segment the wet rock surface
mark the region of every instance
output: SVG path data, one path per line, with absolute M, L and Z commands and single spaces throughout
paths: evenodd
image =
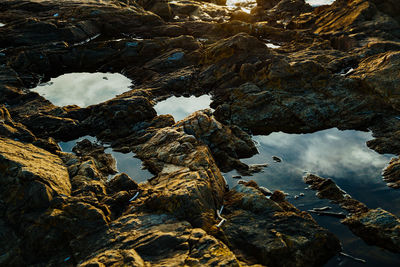
M 399 6 L 396 1 L 351 0 L 335 1 L 332 5 L 312 8 L 302 0 L 259 1 L 249 14 L 244 15 L 236 8 L 224 6 L 225 1 L 121 1 L 69 0 L 65 1 L 13 0 L 0 3 L 0 48 L 0 265 L 11 266 L 42 265 L 59 266 L 63 264 L 87 266 L 132 265 L 137 266 L 164 265 L 194 265 L 244 266 L 256 264 L 271 266 L 320 266 L 340 250 L 339 240 L 316 223 L 308 213 L 300 211 L 286 200 L 283 191 L 272 192 L 253 183 L 242 183 L 229 191 L 221 172 L 235 169 L 247 173 L 254 169 L 239 160 L 258 153 L 250 134 L 266 134 L 276 131 L 291 133 L 306 133 L 329 128 L 371 130 L 375 139 L 368 142 L 369 147 L 381 153 L 400 154 L 398 80 L 398 53 L 400 46 Z M 131 90 L 105 102 L 84 108 L 74 105 L 59 107 L 28 89 L 59 75 L 70 72 L 120 72 L 136 82 Z M 399 218 L 381 209 L 372 209 L 346 195 L 333 181 L 315 177 L 309 180 L 319 196 L 336 201 L 350 213 L 344 220 L 351 230 L 369 243 L 399 252 Z M 177 123 L 170 115 L 158 115 L 153 107 L 157 102 L 172 96 L 197 96 L 210 93 L 214 110 L 200 110 Z M 133 177 L 116 173 L 115 160 L 105 152 L 105 142 L 118 152 L 134 152 L 155 177 L 138 185 Z M 79 142 L 71 153 L 62 152 L 56 142 L 72 140 L 85 135 L 95 136 L 103 143 Z M 382 174 L 389 187 L 398 188 L 397 159 L 393 159 Z M 267 47 L 271 43 L 280 47 Z

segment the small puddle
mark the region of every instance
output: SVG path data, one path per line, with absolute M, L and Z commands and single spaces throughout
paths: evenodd
M 153 176 L 150 172 L 143 168 L 142 161 L 135 157 L 134 153 L 130 152 L 131 153 L 122 153 L 114 151 L 110 148 L 106 148 L 104 153 L 109 153 L 115 158 L 118 172 L 122 173 L 122 172 L 128 175 L 138 183 L 145 182 L 149 179 L 153 177 Z M 59 144 L 62 150 L 63 151 L 72 153 L 72 149 L 76 144 L 78 142 L 87 139 L 93 143 L 98 142 L 96 137 L 88 136 L 84 136 L 75 140 L 66 142 L 60 142 Z
M 255 180 L 260 186 L 264 186 L 272 191 L 278 189 L 289 194 L 287 199 L 301 210 L 308 210 L 317 207 L 329 206 L 334 207 L 333 211 L 342 211 L 327 200 L 319 199 L 315 196 L 316 192 L 306 189 L 307 185 L 303 182 L 302 177 L 307 172 L 313 173 L 326 178 L 331 178 L 344 190 L 354 198 L 364 203 L 371 208 L 381 207 L 400 217 L 400 191 L 388 188 L 382 179 L 381 172 L 393 155 L 381 155 L 368 148 L 365 143 L 373 138 L 371 133 L 350 130 L 342 131 L 335 128 L 308 134 L 297 134 L 273 133 L 267 136 L 254 136 L 253 139 L 257 145 L 259 153 L 251 158 L 242 160 L 248 164 L 268 163 L 263 172 L 254 174 L 253 176 L 240 178 L 246 180 Z M 360 264 L 360 266 L 375 266 L 379 264 L 386 266 L 395 266 L 400 260 L 400 256 L 374 246 L 368 246 L 360 239 L 352 234 L 346 226 L 341 225 L 338 219 L 316 215 L 312 215 L 320 225 L 328 229 L 340 238 L 345 252 L 357 257 L 367 260 L 367 264 Z M 359 266 L 353 261 L 342 258 L 340 263 L 336 257 L 324 266 Z M 235 171 L 224 174 L 230 186 L 234 186 L 238 181 L 233 176 L 240 175 Z M 278 156 L 283 161 L 275 162 L 271 157 Z
M 324 5 L 330 5 L 336 0 L 306 0 L 305 2 L 309 4 L 313 7 L 316 7 Z
M 119 73 L 68 73 L 52 79 L 48 82 L 40 84 L 31 90 L 36 92 L 47 99 L 55 105 L 60 106 L 73 105 L 77 105 L 81 107 L 86 107 L 90 105 L 97 104 L 113 98 L 117 95 L 130 90 L 132 85 L 133 85 L 131 80 Z
M 190 97 L 177 97 L 173 96 L 165 100 L 158 102 L 154 107 L 158 115 L 167 114 L 171 114 L 174 118 L 176 122 L 183 119 L 192 113 L 199 110 L 203 109 L 210 108 L 209 106 L 211 102 L 211 95 L 203 95 L 199 97 L 192 96 Z

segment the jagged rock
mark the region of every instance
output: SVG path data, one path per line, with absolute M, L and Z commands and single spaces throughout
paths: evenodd
M 391 213 L 380 208 L 370 209 L 364 204 L 354 199 L 347 195 L 330 179 L 323 178 L 309 173 L 304 179 L 306 183 L 311 184 L 311 188 L 318 191 L 317 195 L 322 198 L 325 198 L 337 201 L 342 208 L 350 212 L 342 221 L 342 223 L 348 226 L 353 233 L 363 239 L 366 243 L 384 248 L 396 253 L 399 253 L 400 249 L 400 219 Z
M 316 190 L 318 191 L 316 195 L 320 198 L 329 199 L 338 202 L 350 197 L 347 193 L 338 187 L 331 179 L 327 179 L 311 174 L 307 174 L 307 175 L 303 177 L 304 182 L 310 185 L 311 189 Z
M 44 150 L 36 147 L 30 144 L 23 143 L 4 138 L 0 138 L 0 144 L 1 178 L 0 185 L 2 189 L 0 194 L 0 198 L 6 205 L 5 214 L 10 221 L 16 222 L 20 216 L 26 212 L 41 210 L 48 208 L 52 199 L 60 195 L 70 195 L 71 191 L 71 186 L 67 169 L 59 157 Z
M 389 187 L 397 189 L 400 188 L 400 159 L 398 158 L 392 158 L 388 165 L 383 171 L 382 175 L 384 180 L 387 184 Z
M 361 80 L 367 88 L 376 92 L 384 98 L 387 98 L 389 103 L 392 103 L 394 107 L 398 110 L 400 109 L 400 91 L 398 85 L 398 74 L 400 70 L 399 66 L 400 62 L 400 52 L 391 51 L 372 56 L 362 60 L 357 68 L 351 75 L 352 78 Z
M 172 18 L 173 15 L 171 9 L 169 5 L 169 1 L 167 0 L 138 0 L 137 2 L 146 10 L 150 11 L 158 15 L 164 19 L 168 20 Z
M 97 169 L 105 176 L 117 173 L 116 166 L 116 162 L 112 155 L 104 152 L 105 150 L 103 145 L 91 143 L 87 138 L 77 143 L 76 146 L 71 150 L 77 155 L 82 157 L 84 160 L 93 158 Z
M 107 189 L 111 192 L 116 192 L 134 190 L 138 189 L 138 184 L 130 177 L 126 174 L 124 172 L 113 177 L 107 184 Z
M 78 259 L 84 259 L 77 263 L 85 265 L 90 262 L 110 262 L 116 257 L 122 257 L 126 260 L 126 264 L 132 264 L 136 262 L 140 265 L 144 261 L 144 266 L 153 265 L 159 265 L 178 266 L 182 265 L 223 266 L 239 266 L 239 262 L 231 251 L 220 241 L 200 229 L 192 228 L 188 222 L 178 220 L 170 215 L 162 214 L 151 214 L 139 213 L 124 216 L 114 222 L 110 229 L 95 233 L 85 237 L 79 238 L 72 243 L 72 251 Z M 110 258 L 105 256 L 110 254 Z
M 197 111 L 178 123 L 173 127 L 182 128 L 185 133 L 189 135 L 192 135 L 209 147 L 219 167 L 226 172 L 234 168 L 243 168 L 248 169 L 245 165 L 238 162 L 237 160 L 241 158 L 246 158 L 258 153 L 253 141 L 251 139 L 249 135 L 236 126 L 228 127 L 217 121 L 212 114 L 211 110 Z
M 212 211 L 216 209 L 220 204 L 225 190 L 225 182 L 208 148 L 200 143 L 194 136 L 186 134 L 182 127 L 167 127 L 157 131 L 157 133 L 148 141 L 142 145 L 135 147 L 134 151 L 138 157 L 142 160 L 152 173 L 157 175 L 151 182 L 152 187 L 148 197 L 143 200 L 146 207 L 157 210 L 167 211 L 174 214 L 180 218 L 188 219 L 193 225 L 200 226 L 206 229 L 210 227 L 213 223 Z
M 317 225 L 310 215 L 304 212 L 298 210 L 284 199 L 274 200 L 268 198 L 253 184 L 240 184 L 236 186 L 229 192 L 225 202 L 226 215 L 224 215 L 227 221 L 223 224 L 222 228 L 225 235 L 232 246 L 238 248 L 243 254 L 249 258 L 255 258 L 259 262 L 266 266 L 320 265 L 327 261 L 328 259 L 340 250 L 340 244 L 335 236 Z
M 369 244 L 374 245 L 385 248 L 395 253 L 400 253 L 400 219 L 396 216 L 380 208 L 372 209 L 364 213 L 354 215 L 350 217 L 343 220 L 343 223 L 349 227 L 351 231 L 362 238 L 365 242 Z

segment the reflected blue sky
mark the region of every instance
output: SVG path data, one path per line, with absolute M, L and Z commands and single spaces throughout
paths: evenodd
M 30 90 L 37 92 L 55 105 L 59 106 L 72 105 L 74 104 L 83 107 L 103 102 L 107 100 L 111 99 L 117 95 L 129 90 L 132 84 L 131 80 L 119 73 L 67 73 L 56 78 L 52 78 L 49 82 L 41 84 Z
M 381 171 L 390 160 L 393 155 L 380 155 L 366 146 L 366 141 L 372 139 L 371 133 L 356 131 L 341 131 L 335 128 L 308 134 L 297 134 L 273 133 L 267 136 L 254 136 L 253 138 L 260 153 L 250 158 L 242 161 L 249 164 L 269 163 L 269 166 L 263 170 L 265 171 L 244 179 L 252 179 L 271 190 L 280 189 L 285 191 L 293 196 L 303 191 L 306 186 L 302 181 L 302 177 L 305 173 L 310 172 L 327 178 L 331 178 L 349 194 L 373 208 L 380 206 L 400 215 L 400 192 L 387 187 L 381 176 Z M 236 170 L 225 175 L 231 185 L 236 183 L 232 176 L 237 175 Z M 382 199 L 390 198 L 398 203 L 397 207 L 393 207 L 391 203 Z M 272 160 L 272 156 L 277 156 L 282 159 L 282 163 L 277 163 Z
M 343 189 L 353 197 L 373 208 L 381 207 L 395 214 L 400 217 L 400 190 L 389 189 L 381 176 L 381 171 L 393 155 L 380 155 L 366 146 L 365 141 L 372 139 L 371 133 L 356 131 L 341 131 L 337 129 L 329 129 L 310 134 L 297 134 L 273 133 L 267 136 L 253 136 L 254 140 L 260 153 L 243 161 L 249 164 L 268 163 L 269 165 L 264 172 L 241 178 L 247 180 L 254 179 L 258 184 L 273 190 L 279 189 L 289 193 L 288 200 L 302 210 L 308 210 L 316 207 L 331 206 L 336 213 L 342 211 L 339 207 L 326 200 L 317 198 L 314 191 L 306 189 L 307 185 L 302 180 L 302 176 L 308 171 L 327 178 L 331 178 Z M 376 266 L 380 264 L 387 266 L 397 266 L 400 261 L 400 256 L 373 246 L 368 246 L 360 239 L 352 234 L 346 226 L 340 224 L 339 220 L 335 218 L 313 215 L 317 222 L 331 231 L 340 238 L 345 252 L 357 257 L 367 260 L 367 264 L 359 264 L 351 260 L 342 258 L 339 262 L 335 256 L 325 267 L 343 266 L 347 267 L 362 266 Z M 224 175 L 231 187 L 238 182 L 231 176 L 238 175 L 235 170 Z M 279 156 L 282 160 L 281 164 L 274 162 L 271 156 Z M 304 192 L 304 197 L 295 198 L 294 196 Z
M 147 180 L 154 176 L 150 172 L 145 169 L 142 169 L 142 161 L 135 157 L 133 153 L 122 153 L 114 151 L 110 148 L 107 148 L 104 152 L 109 153 L 115 158 L 117 165 L 117 169 L 120 173 L 123 172 L 127 174 L 132 178 L 138 183 L 147 181 Z M 97 138 L 90 136 L 84 136 L 75 140 L 67 142 L 60 142 L 59 144 L 62 149 L 62 151 L 67 152 L 72 152 L 72 148 L 76 145 L 76 143 L 85 139 L 89 139 L 92 143 L 97 142 Z
M 158 115 L 165 114 L 170 114 L 174 117 L 175 121 L 181 120 L 189 115 L 194 112 L 202 109 L 209 108 L 211 101 L 211 96 L 207 95 L 203 95 L 199 97 L 192 96 L 190 97 L 177 97 L 173 96 L 167 99 L 156 104 L 154 107 Z

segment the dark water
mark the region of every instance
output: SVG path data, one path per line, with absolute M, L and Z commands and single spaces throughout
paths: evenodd
M 123 172 L 127 174 L 132 178 L 138 183 L 147 181 L 147 180 L 154 176 L 150 172 L 143 168 L 141 160 L 135 157 L 134 153 L 122 153 L 114 151 L 110 148 L 107 148 L 104 152 L 109 153 L 115 158 L 117 165 L 117 169 L 120 173 Z M 72 152 L 72 148 L 76 145 L 76 143 L 86 138 L 92 142 L 97 142 L 97 138 L 90 136 L 85 136 L 78 139 L 72 141 L 66 142 L 60 142 L 59 144 L 64 152 Z
M 253 179 L 259 184 L 273 190 L 277 189 L 282 190 L 289 194 L 288 200 L 302 210 L 308 210 L 316 207 L 331 206 L 333 210 L 338 212 L 342 211 L 338 206 L 334 205 L 327 200 L 318 199 L 315 195 L 315 191 L 307 190 L 307 186 L 302 180 L 302 176 L 308 172 L 314 173 L 326 178 L 331 178 L 351 196 L 372 208 L 381 207 L 400 217 L 400 191 L 388 188 L 381 178 L 381 171 L 393 155 L 381 155 L 371 150 L 365 145 L 366 141 L 372 139 L 371 133 L 355 131 L 340 131 L 335 128 L 310 134 L 294 134 L 274 133 L 268 136 L 255 136 L 254 139 L 258 146 L 259 154 L 243 161 L 249 164 L 267 163 L 270 165 L 262 172 L 250 177 L 241 178 L 247 180 Z M 360 239 L 352 234 L 348 228 L 340 223 L 337 218 L 319 216 L 312 214 L 319 224 L 332 232 L 341 240 L 344 252 L 367 261 L 366 265 L 341 257 L 334 257 L 326 266 L 375 266 L 379 264 L 383 266 L 400 266 L 400 255 L 396 255 L 374 246 L 368 246 Z M 239 174 L 234 171 L 224 175 L 231 187 L 238 181 L 231 177 Z M 282 159 L 281 163 L 274 162 L 271 156 L 276 156 Z M 302 192 L 305 196 L 298 196 Z
M 130 86 L 133 85 L 131 80 L 119 73 L 68 73 L 52 79 L 49 82 L 40 84 L 31 90 L 36 92 L 47 99 L 55 105 L 60 106 L 73 105 L 77 105 L 81 107 L 86 107 L 90 105 L 97 104 L 113 98 L 117 95 L 130 90 Z

